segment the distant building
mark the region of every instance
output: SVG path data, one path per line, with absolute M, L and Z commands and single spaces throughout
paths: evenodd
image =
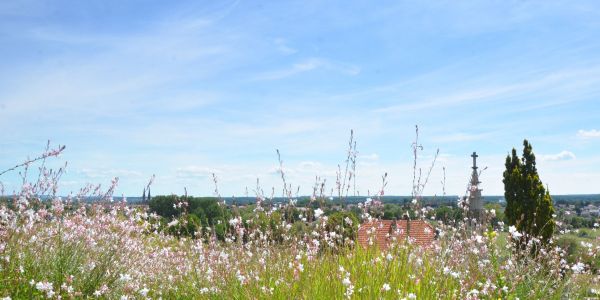
M 361 224 L 358 230 L 358 235 L 357 240 L 359 245 L 366 247 L 373 245 L 377 245 L 382 250 L 389 248 L 390 244 L 404 241 L 408 238 L 414 244 L 424 247 L 428 247 L 434 240 L 436 236 L 435 230 L 430 224 L 423 220 L 372 220 L 372 221 Z
M 595 217 L 600 216 L 600 208 L 591 204 L 581 208 L 580 215 L 584 217 Z

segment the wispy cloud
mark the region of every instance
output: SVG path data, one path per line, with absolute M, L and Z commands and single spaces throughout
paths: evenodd
M 564 150 L 559 153 L 555 154 L 543 155 L 540 156 L 540 160 L 545 161 L 557 161 L 572 160 L 576 158 L 575 154 L 573 152 Z
M 299 51 L 289 46 L 285 39 L 279 38 L 274 41 L 277 51 L 285 55 L 289 55 L 294 54 L 298 52 Z
M 176 169 L 176 176 L 179 178 L 191 179 L 198 178 L 209 178 L 213 174 L 219 174 L 223 172 L 218 169 L 204 166 L 192 165 L 188 166 L 182 167 Z
M 550 88 L 556 90 L 561 88 L 570 90 L 574 87 L 589 86 L 597 84 L 599 80 L 589 75 L 596 75 L 600 74 L 600 66 L 592 66 L 580 69 L 578 68 L 574 69 L 568 68 L 555 70 L 540 74 L 533 73 L 527 80 L 518 82 L 511 82 L 483 87 L 468 87 L 450 94 L 442 95 L 416 95 L 417 99 L 402 101 L 405 103 L 382 107 L 375 109 L 374 112 L 381 113 L 395 113 L 409 111 L 425 110 L 429 109 L 489 103 L 512 102 L 514 99 L 526 94 L 542 91 Z M 559 101 L 553 101 L 553 105 L 573 102 L 572 98 Z M 499 78 L 488 77 L 488 81 L 493 82 Z M 589 79 L 582 81 L 581 77 Z M 541 103 L 546 107 L 548 104 Z
M 320 69 L 330 70 L 342 74 L 352 76 L 360 73 L 360 68 L 356 66 L 348 64 L 336 63 L 326 59 L 320 58 L 309 58 L 293 64 L 290 67 L 282 69 L 260 73 L 254 77 L 254 80 L 262 81 L 263 80 L 278 80 L 290 77 L 303 73 Z
M 373 161 L 379 160 L 379 155 L 376 153 L 372 153 L 370 154 L 362 154 L 357 157 L 358 160 L 362 160 Z
M 488 138 L 493 134 L 491 133 L 468 133 L 461 132 L 457 133 L 452 133 L 430 138 L 435 142 L 441 143 L 454 142 L 463 142 L 481 140 Z
M 76 172 L 88 178 L 93 179 L 103 179 L 117 177 L 142 177 L 143 174 L 139 171 L 126 169 L 119 169 L 97 168 L 82 168 Z
M 574 6 L 559 3 L 532 10 L 533 4 L 514 5 L 503 2 L 458 5 L 386 3 L 380 7 L 341 2 L 300 5 L 267 2 L 257 5 L 242 1 L 211 3 L 184 0 L 173 5 L 150 3 L 141 11 L 138 4 L 120 3 L 111 7 L 111 15 L 86 2 L 70 5 L 27 0 L 0 2 L 0 43 L 2 47 L 0 82 L 1 165 L 9 165 L 38 150 L 47 138 L 68 146 L 65 157 L 74 170 L 64 179 L 73 182 L 122 176 L 122 190 L 136 192 L 150 174 L 157 174 L 156 193 L 179 192 L 183 185 L 200 194 L 211 194 L 214 188 L 209 173 L 218 173 L 222 194 L 239 193 L 259 177 L 267 188 L 282 186 L 276 168 L 275 148 L 281 149 L 289 181 L 303 187 L 301 193 L 309 193 L 316 174 L 334 184 L 337 165 L 345 160 L 347 131 L 353 127 L 358 141 L 357 182 L 363 192 L 379 188 L 382 173 L 389 172 L 389 194 L 410 194 L 411 158 L 410 147 L 415 123 L 420 125 L 422 140 L 428 151 L 440 147 L 439 164 L 447 167 L 448 189 L 462 194 L 470 169 L 470 152 L 478 150 L 482 164 L 490 167 L 484 180 L 486 193 L 503 193 L 501 178 L 505 152 L 525 136 L 534 143 L 536 153 L 547 153 L 540 167 L 551 169 L 563 192 L 580 191 L 580 181 L 564 178 L 565 166 L 574 174 L 597 173 L 598 160 L 589 159 L 596 152 L 586 141 L 600 138 L 600 132 L 595 123 L 600 112 L 600 50 L 599 5 Z M 580 139 L 568 150 L 555 154 L 557 145 Z M 90 162 L 101 162 L 104 168 L 94 168 Z M 435 166 L 432 177 L 442 174 Z M 11 176 L 4 181 L 19 183 Z M 434 184 L 427 191 L 437 192 Z
M 592 129 L 590 130 L 579 130 L 577 133 L 577 137 L 580 138 L 585 139 L 589 139 L 600 138 L 600 130 Z

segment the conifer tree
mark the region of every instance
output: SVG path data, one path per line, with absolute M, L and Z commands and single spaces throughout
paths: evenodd
M 506 169 L 503 175 L 503 180 L 505 187 L 505 197 L 507 204 L 505 212 L 508 221 L 508 225 L 515 226 L 519 232 L 526 233 L 530 236 L 539 237 L 546 241 L 550 238 L 554 231 L 555 224 L 553 218 L 554 210 L 552 200 L 549 193 L 543 185 L 537 172 L 535 157 L 530 143 L 524 139 L 523 146 L 523 156 L 520 160 L 515 149 L 513 149 L 511 155 L 507 156 L 505 164 Z

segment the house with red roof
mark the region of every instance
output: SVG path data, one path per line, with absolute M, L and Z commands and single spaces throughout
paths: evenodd
M 423 220 L 377 220 L 373 220 L 362 223 L 358 230 L 357 240 L 359 245 L 366 247 L 372 245 L 376 245 L 383 250 L 388 248 L 391 243 L 397 243 L 407 239 L 412 243 L 424 247 L 430 246 L 436 237 L 436 233 L 434 228 L 430 224 Z

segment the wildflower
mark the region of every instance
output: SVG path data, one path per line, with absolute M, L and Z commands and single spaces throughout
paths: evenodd
M 413 293 L 409 293 L 408 298 L 409 299 L 416 299 L 417 298 L 415 294 Z
M 579 262 L 571 266 L 571 270 L 576 274 L 579 274 L 583 272 L 585 268 L 585 265 L 583 263 Z
M 229 220 L 229 224 L 232 226 L 235 226 L 240 223 L 239 222 L 238 218 L 233 218 Z
M 45 291 L 52 290 L 53 288 L 52 284 L 47 282 L 38 282 L 36 285 L 36 289 L 43 292 Z
M 522 235 L 521 233 L 517 231 L 515 226 L 510 226 L 509 228 L 509 232 L 514 239 L 518 239 L 518 238 L 522 237 Z
M 475 238 L 477 243 L 481 244 L 483 243 L 483 239 L 482 236 L 478 235 L 477 234 Z
M 384 292 L 385 291 L 389 291 L 391 288 L 389 284 L 388 283 L 384 283 L 382 288 Z
M 348 217 L 347 217 L 343 220 L 347 223 L 346 224 L 351 226 L 353 223 L 353 221 Z
M 314 214 L 315 218 L 319 218 L 323 213 L 323 211 L 319 208 L 318 208 L 314 210 Z
M 138 291 L 140 295 L 143 295 L 141 296 L 146 297 L 149 291 L 149 289 L 144 286 L 144 288 L 143 288 Z
M 176 226 L 179 222 L 178 220 L 174 220 L 170 222 L 167 224 L 167 227 L 171 227 Z
M 131 275 L 127 274 L 120 274 L 119 280 L 126 282 L 131 280 L 132 279 Z
M 342 280 L 342 284 L 346 286 L 352 285 L 351 284 L 351 282 L 349 278 L 347 277 L 346 277 Z

